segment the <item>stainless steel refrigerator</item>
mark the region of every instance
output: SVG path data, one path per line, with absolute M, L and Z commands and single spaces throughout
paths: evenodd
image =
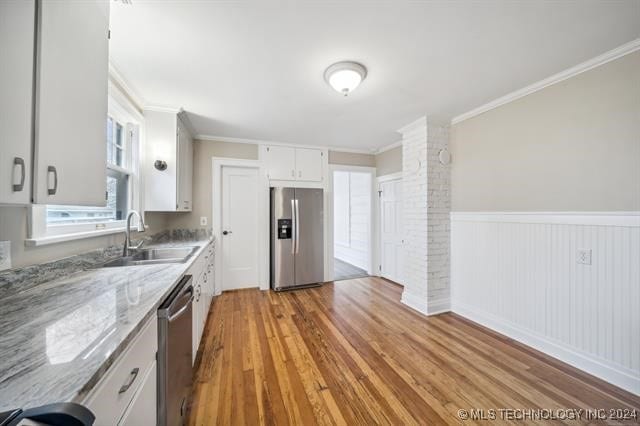
M 318 189 L 280 187 L 271 189 L 271 288 L 278 291 L 315 285 L 324 282 L 323 202 L 323 189 Z

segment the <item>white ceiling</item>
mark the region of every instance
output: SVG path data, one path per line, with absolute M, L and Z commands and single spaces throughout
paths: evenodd
M 111 61 L 147 105 L 185 108 L 198 134 L 359 149 L 375 149 L 399 140 L 395 130 L 426 114 L 445 120 L 640 37 L 640 1 L 441 1 L 417 2 L 394 1 L 273 1 L 134 1 L 132 6 L 111 2 Z M 369 74 L 361 86 L 346 99 L 325 84 L 322 76 L 326 67 L 339 60 L 355 60 L 367 66 Z

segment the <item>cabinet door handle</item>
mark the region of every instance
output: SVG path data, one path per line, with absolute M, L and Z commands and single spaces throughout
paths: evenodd
M 23 190 L 24 189 L 25 175 L 25 166 L 24 159 L 19 157 L 15 157 L 13 163 L 15 169 L 15 166 L 20 166 L 21 168 L 21 179 L 19 184 L 13 184 L 13 191 L 15 192 L 19 192 Z
M 301 178 L 302 177 L 302 173 L 300 170 L 298 173 L 298 177 Z
M 48 195 L 55 195 L 57 191 L 58 183 L 58 177 L 56 168 L 53 166 L 48 166 L 47 172 L 49 173 L 53 173 L 54 179 L 54 184 L 53 188 L 48 188 Z
M 291 172 L 291 176 L 294 177 L 295 177 L 295 170 L 292 170 Z
M 127 392 L 127 391 L 131 386 L 134 382 L 139 372 L 139 368 L 135 367 L 137 368 L 132 369 L 131 374 L 130 372 L 129 380 L 120 388 L 118 393 L 121 394 Z

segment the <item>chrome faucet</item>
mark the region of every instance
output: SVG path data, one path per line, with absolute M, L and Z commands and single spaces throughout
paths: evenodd
M 131 248 L 136 249 L 140 248 L 144 242 L 142 241 L 135 246 L 131 247 L 130 233 L 131 219 L 132 216 L 135 215 L 139 218 L 139 224 L 138 228 L 139 232 L 145 232 L 145 226 L 144 221 L 141 215 L 135 210 L 131 210 L 127 216 L 125 232 L 125 238 L 123 252 L 123 257 L 129 257 L 129 252 Z

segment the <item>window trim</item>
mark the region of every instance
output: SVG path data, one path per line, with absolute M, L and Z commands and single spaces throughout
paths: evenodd
M 108 111 L 108 116 L 121 123 L 125 134 L 124 146 L 128 149 L 125 167 L 106 163 L 105 168 L 127 174 L 129 178 L 128 211 L 134 209 L 139 211 L 143 210 L 142 187 L 142 179 L 140 175 L 144 132 L 144 116 L 131 101 L 128 96 L 109 80 Z M 38 246 L 121 233 L 125 231 L 126 220 L 96 222 L 92 223 L 47 225 L 46 213 L 47 205 L 31 204 L 28 208 L 28 237 L 25 241 L 25 246 Z M 141 231 L 137 218 L 133 218 L 131 230 Z M 130 131 L 136 131 L 135 137 L 131 138 Z

